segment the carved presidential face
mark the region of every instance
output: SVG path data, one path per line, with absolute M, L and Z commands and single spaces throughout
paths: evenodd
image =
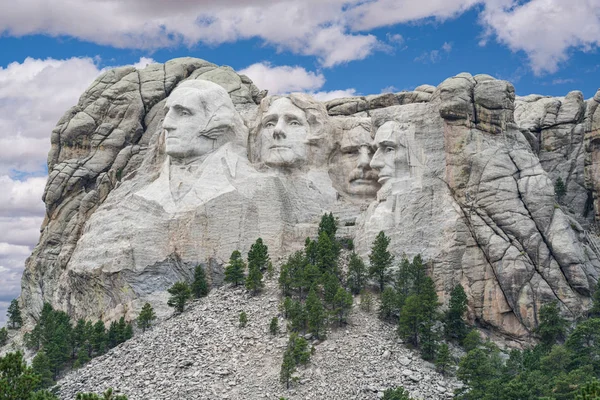
M 376 149 L 370 164 L 373 169 L 377 170 L 379 175 L 378 182 L 382 185 L 394 178 L 409 174 L 407 154 L 407 142 L 408 126 L 392 121 L 388 121 L 377 130 L 373 144 Z
M 223 142 L 231 139 L 228 133 L 232 131 L 235 111 L 233 104 L 226 91 L 218 85 L 207 81 L 201 82 L 192 82 L 187 86 L 183 85 L 174 90 L 167 100 L 165 106 L 167 112 L 162 125 L 165 133 L 166 153 L 171 157 L 177 159 L 185 159 L 196 158 L 211 152 L 220 146 Z
M 261 121 L 260 138 L 260 157 L 263 162 L 269 166 L 284 167 L 298 166 L 305 163 L 307 159 L 307 137 L 310 131 L 310 127 L 304 111 L 296 106 L 287 98 L 279 98 L 273 102 L 263 116 Z
M 360 124 L 345 132 L 340 144 L 340 151 L 332 166 L 340 171 L 333 171 L 333 175 L 339 175 L 339 185 L 341 190 L 346 193 L 351 195 L 366 196 L 374 196 L 380 188 L 377 171 L 371 168 L 370 164 L 373 154 L 370 131 Z

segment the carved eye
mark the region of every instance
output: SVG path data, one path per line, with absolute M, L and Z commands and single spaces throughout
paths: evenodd
M 187 110 L 183 109 L 181 110 L 180 111 L 180 115 L 184 116 L 188 116 L 192 114 Z
M 395 150 L 395 148 L 390 146 L 389 146 L 385 148 L 385 152 L 387 153 L 394 152 Z
M 291 120 L 289 124 L 292 126 L 301 126 L 301 123 L 300 122 L 296 120 Z
M 275 123 L 272 121 L 270 121 L 264 124 L 265 129 L 266 128 L 271 128 L 275 127 Z

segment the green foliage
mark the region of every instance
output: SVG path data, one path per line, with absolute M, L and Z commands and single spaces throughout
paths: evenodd
M 94 393 L 78 393 L 75 400 L 127 400 L 127 397 L 124 395 L 113 395 L 113 391 L 112 388 L 108 388 L 101 397 Z
M 588 383 L 581 388 L 574 399 L 578 400 L 600 400 L 600 380 L 595 379 Z
M 348 287 L 353 294 L 358 294 L 362 291 L 366 284 L 368 276 L 368 272 L 366 267 L 361 257 L 353 252 L 350 256 L 348 265 L 347 284 Z
M 8 332 L 6 328 L 7 327 L 3 327 L 1 328 L 0 329 L 0 347 L 4 346 L 7 343 L 8 339 Z
M 333 312 L 337 319 L 340 327 L 347 321 L 347 317 L 352 307 L 353 302 L 353 298 L 351 294 L 343 288 L 339 287 L 334 297 L 333 302 Z
M 263 275 L 260 269 L 257 264 L 253 264 L 249 266 L 249 271 L 245 284 L 246 288 L 253 294 L 257 294 L 261 290 L 264 285 L 263 280 Z
M 137 320 L 138 327 L 144 332 L 147 329 L 151 327 L 153 321 L 157 318 L 155 313 L 150 303 L 146 302 L 143 306 Z
M 308 236 L 305 241 L 305 253 L 307 261 L 310 264 L 316 265 L 317 263 L 317 241 L 313 241 Z
M 561 177 L 558 177 L 555 183 L 554 187 L 555 191 L 555 195 L 558 200 L 561 201 L 567 191 L 566 186 L 564 182 Z
M 591 366 L 596 374 L 600 374 L 600 318 L 593 318 L 578 324 L 568 338 L 565 344 L 567 349 L 571 351 L 573 356 L 573 367 Z
M 51 387 L 54 383 L 52 366 L 48 357 L 45 353 L 44 350 L 40 350 L 32 360 L 32 368 L 33 372 L 39 376 L 40 380 L 40 388 L 46 388 Z
M 308 321 L 308 317 L 306 307 L 299 301 L 291 300 L 289 311 L 289 319 L 291 323 L 290 329 L 295 332 L 303 332 L 307 329 Z
M 270 260 L 267 264 L 267 277 L 270 281 L 273 278 L 274 274 L 274 267 L 271 261 Z
M 448 345 L 444 343 L 440 345 L 436 356 L 435 363 L 437 371 L 444 375 L 448 373 L 451 366 L 452 361 L 450 351 Z
M 404 388 L 400 386 L 394 389 L 388 389 L 384 391 L 384 394 L 382 398 L 384 400 L 411 400 L 413 399 L 409 396 L 409 392 L 404 389 Z
M 319 235 L 317 243 L 316 254 L 316 266 L 324 273 L 337 273 L 339 252 L 339 248 L 333 238 L 328 235 L 324 230 Z
M 302 297 L 302 291 L 305 286 L 305 269 L 308 265 L 308 261 L 300 250 L 288 257 L 287 262 L 283 264 L 280 271 L 279 284 L 284 296 L 291 296 L 293 291 L 297 289 L 300 291 L 300 297 Z
M 27 366 L 20 351 L 13 353 L 9 353 L 0 358 L 0 398 L 3 400 L 20 400 L 29 399 L 34 390 L 38 389 L 40 384 L 40 377 L 34 373 L 32 368 Z
M 244 281 L 245 277 L 244 275 L 245 265 L 240 252 L 236 250 L 231 254 L 228 266 L 225 269 L 225 275 L 224 280 L 237 286 Z
M 434 284 L 430 277 L 425 276 L 417 287 L 419 291 L 412 294 L 407 298 L 400 314 L 398 329 L 399 335 L 416 347 L 421 347 L 421 351 L 423 359 L 432 360 L 435 356 L 437 333 L 432 330 L 438 318 L 437 314 L 438 299 Z
M 462 318 L 467 310 L 467 297 L 462 285 L 458 284 L 453 288 L 449 302 L 449 306 L 445 316 L 445 327 L 444 332 L 447 339 L 455 339 L 460 342 L 464 339 L 468 332 L 467 326 Z
M 559 340 L 563 340 L 566 332 L 567 322 L 560 314 L 560 311 L 556 302 L 552 302 L 542 306 L 539 311 L 539 323 L 535 332 L 540 337 L 540 341 L 545 345 L 550 347 Z
M 20 328 L 23 322 L 20 309 L 19 304 L 17 299 L 13 299 L 10 304 L 7 310 L 8 323 L 9 328 L 15 329 Z
M 381 294 L 380 298 L 379 317 L 384 320 L 390 321 L 394 319 L 398 313 L 397 304 L 397 297 L 396 293 L 392 287 L 386 287 Z
M 294 361 L 293 354 L 288 350 L 285 351 L 283 360 L 280 372 L 280 382 L 285 384 L 287 389 L 289 389 L 293 374 L 296 370 L 296 365 Z
M 337 276 L 328 270 L 322 277 L 323 283 L 323 294 L 324 300 L 327 305 L 332 306 L 333 304 L 334 298 L 340 286 L 339 280 Z
M 247 313 L 246 315 L 245 311 L 241 311 L 239 314 L 239 326 L 240 328 L 244 328 L 247 324 L 248 320 Z
M 460 361 L 457 376 L 466 386 L 456 391 L 456 398 L 473 400 L 484 399 L 492 399 L 499 398 L 499 380 L 501 376 L 502 368 L 502 362 L 498 351 L 494 349 L 485 349 L 477 348 L 472 350 Z
M 370 312 L 370 311 L 372 307 L 373 299 L 371 294 L 368 290 L 364 289 L 363 289 L 360 294 L 360 307 L 363 311 Z
M 286 384 L 286 387 L 289 389 L 290 384 L 293 380 L 292 376 L 296 369 L 297 365 L 306 364 L 310 358 L 311 352 L 308 348 L 308 342 L 296 333 L 292 333 L 289 338 L 287 347 L 285 352 L 280 374 L 280 381 Z
M 273 335 L 277 335 L 279 332 L 279 321 L 277 317 L 273 317 L 270 323 L 269 328 L 269 332 Z
M 471 329 L 473 330 L 470 330 L 462 341 L 462 345 L 465 351 L 468 352 L 478 347 L 482 344 L 481 337 L 479 333 L 476 329 Z
M 168 299 L 167 306 L 174 307 L 176 311 L 180 313 L 184 311 L 185 304 L 191 296 L 191 290 L 189 286 L 186 282 L 181 281 L 174 284 L 166 291 L 172 296 Z
M 268 265 L 269 259 L 268 248 L 263 242 L 261 238 L 258 238 L 254 244 L 251 247 L 248 253 L 248 266 L 249 270 L 255 267 L 261 272 L 265 271 Z
M 326 317 L 326 313 L 321 301 L 317 295 L 314 287 L 312 287 L 309 292 L 306 302 L 307 322 L 309 332 L 316 338 L 322 338 L 324 333 Z
M 28 400 L 58 400 L 60 399 L 50 392 L 46 390 L 39 390 L 31 394 Z
M 331 211 L 329 214 L 324 214 L 321 219 L 318 230 L 318 234 L 320 239 L 322 233 L 327 234 L 330 239 L 333 240 L 335 239 L 335 235 L 337 231 L 337 223 Z
M 209 292 L 209 287 L 206 279 L 206 275 L 204 269 L 201 265 L 197 265 L 194 271 L 194 279 L 191 288 L 193 294 L 195 298 L 201 298 L 207 296 Z
M 93 331 L 91 341 L 93 351 L 99 354 L 104 354 L 107 348 L 107 335 L 105 325 L 103 321 L 99 320 L 93 325 Z
M 394 258 L 387 249 L 391 239 L 387 238 L 382 230 L 377 236 L 373 243 L 369 257 L 370 264 L 369 271 L 369 275 L 373 278 L 377 280 L 381 292 L 383 292 L 385 284 L 389 280 L 388 271 L 392 264 Z

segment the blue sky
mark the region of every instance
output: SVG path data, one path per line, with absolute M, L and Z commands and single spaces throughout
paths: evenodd
M 586 99 L 594 96 L 600 85 L 600 0 L 278 0 L 180 0 L 174 1 L 152 0 L 20 0 L 0 3 L 0 183 L 4 189 L 0 194 L 0 326 L 4 322 L 6 303 L 19 294 L 23 262 L 37 241 L 44 212 L 41 197 L 47 173 L 45 165 L 52 127 L 103 69 L 123 65 L 143 65 L 184 56 L 199 57 L 220 65 L 227 65 L 250 76 L 260 88 L 275 93 L 307 91 L 322 99 L 413 89 L 422 84 L 437 85 L 447 78 L 461 72 L 484 73 L 513 82 L 517 95 L 538 94 L 562 97 L 572 90 L 581 90 Z

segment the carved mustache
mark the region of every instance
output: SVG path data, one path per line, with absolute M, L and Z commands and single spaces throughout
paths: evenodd
M 349 181 L 350 182 L 354 181 L 358 179 L 372 180 L 376 182 L 378 178 L 378 173 L 375 171 L 371 169 L 366 171 L 357 168 L 353 170 L 350 174 Z

